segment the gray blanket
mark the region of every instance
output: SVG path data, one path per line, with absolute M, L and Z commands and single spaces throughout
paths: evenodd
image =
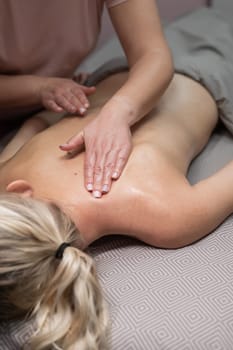
M 205 86 L 209 91 L 216 101 L 219 109 L 219 117 L 233 135 L 233 41 L 233 26 L 232 17 L 230 20 L 228 15 L 216 10 L 207 8 L 202 9 L 183 17 L 167 27 L 165 33 L 169 44 L 173 54 L 175 67 L 176 71 L 191 77 Z

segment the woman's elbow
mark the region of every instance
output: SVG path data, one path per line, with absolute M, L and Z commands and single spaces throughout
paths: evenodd
M 160 222 L 155 232 L 151 233 L 150 240 L 149 244 L 159 248 L 170 249 L 175 249 L 182 248 L 191 244 L 195 242 L 206 234 L 201 235 L 201 229 L 199 230 L 195 226 L 197 225 L 192 225 L 192 221 L 190 218 L 190 222 L 186 222 L 182 217 L 171 217 L 171 219 L 164 220 L 160 220 Z

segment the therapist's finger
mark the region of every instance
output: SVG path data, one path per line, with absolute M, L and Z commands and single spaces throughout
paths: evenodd
M 60 106 L 53 100 L 48 100 L 44 102 L 44 106 L 49 110 L 56 112 L 59 112 L 57 113 L 64 111 L 64 109 Z
M 79 102 L 84 109 L 87 109 L 89 106 L 90 105 L 88 100 L 85 94 L 82 90 L 81 88 L 75 88 L 77 89 L 72 89 L 72 92 L 79 101 Z
M 64 94 L 60 95 L 61 94 L 57 94 L 55 97 L 55 102 L 65 110 L 70 113 L 75 113 L 76 110 L 75 107 Z
M 94 169 L 96 160 L 96 156 L 95 152 L 91 152 L 90 150 L 86 152 L 84 163 L 84 177 L 85 185 L 86 189 L 90 192 L 92 192 L 94 188 L 93 183 L 94 185 Z
M 84 147 L 84 134 L 82 130 L 81 132 L 71 138 L 65 143 L 64 143 L 59 146 L 61 150 L 68 152 L 70 151 L 77 150 Z
M 102 193 L 107 193 L 110 191 L 112 182 L 112 175 L 114 171 L 118 152 L 116 151 L 109 153 L 105 160 L 104 169 L 103 179 L 102 184 Z
M 77 112 L 81 114 L 82 116 L 86 111 L 86 109 L 79 99 L 77 95 L 76 97 L 72 92 L 67 92 L 63 94 L 73 107 L 73 113 Z
M 93 171 L 94 176 L 93 187 L 93 196 L 96 198 L 101 198 L 102 194 L 103 179 L 104 173 L 105 156 L 101 155 L 101 157 L 98 157 L 96 160 L 95 165 Z
M 125 148 L 127 149 L 121 150 L 118 154 L 116 164 L 114 167 L 112 175 L 112 179 L 116 180 L 120 177 L 125 166 L 127 162 L 130 152 L 130 148 Z

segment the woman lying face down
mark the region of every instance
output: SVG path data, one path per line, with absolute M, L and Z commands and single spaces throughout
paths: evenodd
M 229 190 L 233 185 L 232 175 L 233 162 L 209 178 L 191 186 L 186 179 L 186 173 L 191 161 L 205 146 L 217 122 L 217 109 L 214 100 L 204 88 L 187 77 L 176 75 L 165 94 L 149 115 L 132 128 L 133 150 L 126 167 L 120 179 L 112 185 L 111 191 L 99 199 L 94 198 L 83 186 L 83 152 L 76 155 L 65 155 L 60 151 L 58 146 L 73 130 L 82 129 L 84 125 L 97 115 L 99 109 L 124 82 L 127 77 L 127 73 L 120 73 L 109 77 L 98 85 L 96 94 L 92 96 L 91 108 L 86 118 L 67 117 L 47 129 L 44 120 L 35 117 L 27 121 L 3 151 L 1 157 L 0 185 L 2 193 L 0 199 L 0 296 L 3 303 L 1 314 L 3 319 L 22 316 L 27 314 L 35 316 L 37 329 L 31 340 L 31 349 L 43 349 L 53 345 L 63 349 L 102 349 L 107 348 L 106 338 L 108 321 L 107 312 L 92 260 L 84 251 L 87 246 L 97 239 L 105 235 L 120 234 L 132 236 L 156 247 L 169 248 L 177 248 L 193 243 L 208 234 L 233 212 L 233 197 Z M 104 184 L 104 179 L 98 179 L 99 172 L 97 168 L 95 175 L 100 182 Z M 111 163 L 105 173 L 106 178 L 111 170 Z

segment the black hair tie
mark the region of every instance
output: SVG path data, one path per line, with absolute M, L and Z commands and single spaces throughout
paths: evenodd
M 68 243 L 65 242 L 61 244 L 57 250 L 55 256 L 56 259 L 61 259 L 63 258 L 64 250 L 72 244 Z

